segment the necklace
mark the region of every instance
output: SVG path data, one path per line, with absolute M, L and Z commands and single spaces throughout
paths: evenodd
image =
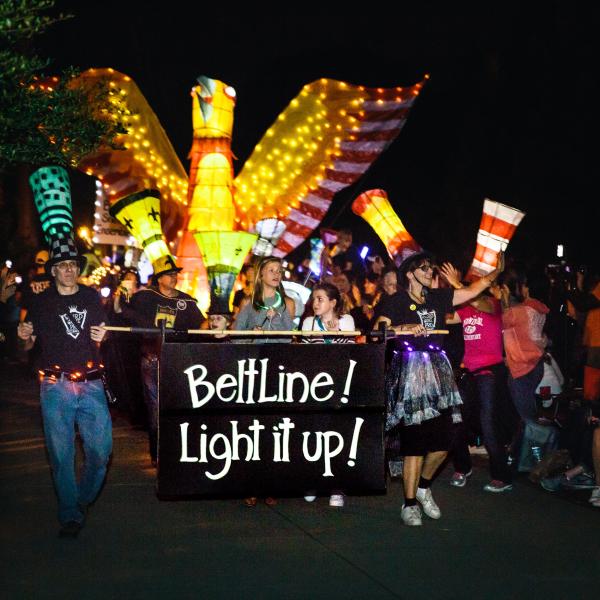
M 280 307 L 283 303 L 283 301 L 281 295 L 278 291 L 275 291 L 275 301 L 272 305 L 268 306 L 264 304 L 258 304 L 259 308 L 259 309 L 264 310 L 274 309 L 275 310 Z
M 422 292 L 420 296 L 417 296 L 414 294 L 409 289 L 408 293 L 411 298 L 412 299 L 416 302 L 420 304 L 424 304 L 425 300 L 423 293 Z

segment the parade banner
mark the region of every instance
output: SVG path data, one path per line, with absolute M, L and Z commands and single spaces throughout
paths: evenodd
M 317 344 L 167 343 L 162 346 L 159 379 L 159 437 L 158 494 L 162 497 L 197 496 L 232 496 L 303 495 L 310 490 L 326 495 L 337 489 L 347 493 L 380 493 L 385 491 L 384 458 L 384 344 Z

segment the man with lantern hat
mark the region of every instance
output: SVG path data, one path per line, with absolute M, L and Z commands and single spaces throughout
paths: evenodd
M 160 327 L 162 321 L 166 328 L 185 330 L 199 327 L 203 318 L 194 298 L 176 288 L 177 282 L 177 275 L 182 269 L 176 265 L 174 258 L 170 255 L 164 255 L 153 262 L 154 272 L 151 286 L 134 294 L 129 303 L 121 303 L 123 317 L 133 325 L 141 327 Z M 149 435 L 149 448 L 152 465 L 156 467 L 157 459 L 158 406 L 158 374 L 160 343 L 159 335 L 143 337 L 141 367 L 144 392 L 144 400 L 146 405 Z
M 28 351 L 37 342 L 40 346 L 40 396 L 44 430 L 58 501 L 58 518 L 61 525 L 60 537 L 76 537 L 83 526 L 87 508 L 96 498 L 104 481 L 112 447 L 112 425 L 102 380 L 103 368 L 99 361 L 99 345 L 105 337 L 105 316 L 99 295 L 95 290 L 78 283 L 78 278 L 87 260 L 79 255 L 71 236 L 61 236 L 51 240 L 50 256 L 45 265 L 46 273 L 53 278 L 54 284 L 39 294 L 28 309 L 27 320 L 18 324 L 18 335 Z M 81 478 L 77 481 L 75 469 L 75 454 L 76 426 L 82 439 L 85 455 L 85 464 Z

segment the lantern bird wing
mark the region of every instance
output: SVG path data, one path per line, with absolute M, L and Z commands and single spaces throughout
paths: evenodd
M 89 69 L 81 74 L 77 80 L 81 85 L 91 87 L 100 80 L 108 81 L 111 102 L 120 106 L 125 116 L 127 133 L 119 136 L 116 142 L 125 149 L 102 148 L 96 153 L 87 156 L 76 166 L 82 171 L 100 180 L 111 205 L 126 197 L 147 189 L 159 190 L 161 197 L 160 208 L 163 231 L 168 240 L 174 240 L 183 223 L 183 211 L 186 200 L 187 175 L 171 143 L 154 112 L 134 81 L 126 75 L 112 69 Z
M 321 79 L 305 86 L 280 115 L 265 134 L 235 179 L 236 224 L 239 229 L 251 230 L 261 218 L 274 217 L 285 221 L 286 229 L 272 254 L 283 257 L 301 244 L 320 223 L 327 211 L 336 193 L 357 181 L 377 158 L 397 137 L 424 82 L 405 88 L 367 88 L 329 79 Z

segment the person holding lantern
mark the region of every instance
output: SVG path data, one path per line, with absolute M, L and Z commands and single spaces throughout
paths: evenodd
M 183 330 L 200 327 L 203 318 L 194 298 L 177 289 L 177 275 L 182 269 L 177 266 L 171 255 L 161 257 L 153 262 L 154 272 L 152 279 L 153 285 L 134 294 L 129 303 L 119 302 L 124 318 L 135 326 L 144 327 L 159 327 L 162 321 L 166 328 Z M 141 367 L 149 434 L 149 447 L 151 462 L 154 467 L 157 463 L 158 397 L 159 335 L 144 336 L 142 343 Z
M 422 526 L 420 503 L 426 515 L 434 519 L 441 518 L 441 512 L 432 495 L 431 484 L 435 474 L 446 458 L 450 441 L 451 424 L 461 419 L 458 407 L 462 401 L 455 382 L 452 367 L 443 349 L 443 336 L 428 333 L 444 327 L 446 315 L 452 312 L 452 307 L 470 301 L 491 285 L 503 268 L 503 255 L 499 254 L 497 269 L 462 289 L 440 288 L 433 289 L 433 257 L 425 252 L 416 252 L 404 259 L 399 269 L 399 292 L 383 298 L 376 328 L 381 322 L 400 334 L 408 332 L 412 338 L 398 337 L 391 365 L 386 378 L 387 415 L 386 428 L 392 435 L 400 435 L 404 457 L 403 480 L 405 499 L 401 514 L 402 521 L 409 526 Z M 451 277 L 451 265 L 447 262 L 439 270 L 445 278 Z

